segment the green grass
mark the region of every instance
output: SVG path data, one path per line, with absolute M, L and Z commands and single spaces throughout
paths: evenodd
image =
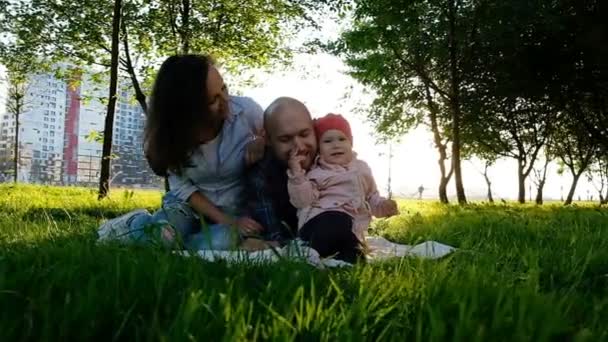
M 438 261 L 407 259 L 338 270 L 318 270 L 304 264 L 283 262 L 269 266 L 240 265 L 235 266 L 179 257 L 158 249 L 95 245 L 95 231 L 101 220 L 141 206 L 152 210 L 160 203 L 161 194 L 156 192 L 116 192 L 100 203 L 91 189 L 0 185 L 0 335 L 3 341 L 36 340 L 87 340 L 91 338 L 130 340 L 337 340 L 504 341 L 608 341 L 608 210 L 589 207 L 494 205 L 445 206 L 429 201 L 406 201 L 399 203 L 403 213 L 400 217 L 375 222 L 374 232 L 396 241 L 411 244 L 431 239 L 461 248 L 455 254 Z

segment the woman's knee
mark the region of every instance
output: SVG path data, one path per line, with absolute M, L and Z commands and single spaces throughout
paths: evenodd
M 183 237 L 193 234 L 200 230 L 200 224 L 199 220 L 195 215 L 192 209 L 188 204 L 181 202 L 165 203 L 162 208 L 154 214 L 154 218 L 156 221 L 165 220 L 175 229 L 177 233 Z

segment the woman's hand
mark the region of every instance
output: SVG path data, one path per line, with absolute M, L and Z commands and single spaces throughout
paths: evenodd
M 265 142 L 265 137 L 263 129 L 261 129 L 255 133 L 253 140 L 248 143 L 246 147 L 246 153 L 245 157 L 246 165 L 250 166 L 254 164 L 263 158 L 266 143 Z
M 263 231 L 263 227 L 259 223 L 252 219 L 248 217 L 240 217 L 234 221 L 233 225 L 238 229 L 241 234 L 246 236 L 249 235 L 257 235 Z

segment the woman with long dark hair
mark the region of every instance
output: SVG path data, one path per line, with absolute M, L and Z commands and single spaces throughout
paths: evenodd
M 243 237 L 256 235 L 262 231 L 260 224 L 246 216 L 244 198 L 245 168 L 260 158 L 263 151 L 263 140 L 256 137 L 262 128 L 263 109 L 250 98 L 230 96 L 220 74 L 209 57 L 196 55 L 171 56 L 162 64 L 155 81 L 145 130 L 144 147 L 147 159 L 153 171 L 158 175 L 169 177 L 170 191 L 164 196 L 162 209 L 152 215 L 145 210 L 137 210 L 106 222 L 100 228 L 98 233 L 100 241 L 111 240 L 148 243 L 155 240 L 164 245 L 172 245 L 181 242 L 189 249 L 230 249 L 236 246 Z

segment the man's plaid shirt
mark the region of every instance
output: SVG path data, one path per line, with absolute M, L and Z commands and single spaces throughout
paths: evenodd
M 267 149 L 264 154 L 264 158 L 247 170 L 247 187 L 246 185 L 248 210 L 252 218 L 264 226 L 265 230 L 264 239 L 278 241 L 283 243 L 296 237 L 297 233 L 297 210 L 290 204 L 287 188 L 287 181 L 286 166 L 275 158 L 271 150 Z

